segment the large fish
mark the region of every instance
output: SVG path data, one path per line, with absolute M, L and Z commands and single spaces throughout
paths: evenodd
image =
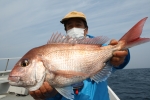
M 88 78 L 98 83 L 99 82 L 104 80 L 110 75 L 112 67 L 109 65 L 109 61 L 112 56 L 113 52 L 117 50 L 123 50 L 142 43 L 149 42 L 150 38 L 140 38 L 141 32 L 142 34 L 142 29 L 147 18 L 147 17 L 141 20 L 135 25 L 122 37 L 117 45 L 113 45 L 103 46 L 101 45 L 108 41 L 108 38 L 106 37 L 85 38 L 80 39 L 74 38 L 72 38 L 68 36 L 64 36 L 60 34 L 53 34 L 51 38 L 46 45 L 41 46 L 34 48 L 29 51 L 16 63 L 9 76 L 9 81 L 10 85 L 25 87 L 32 91 L 39 89 L 39 88 L 45 80 L 61 94 L 65 97 L 69 99 L 73 99 L 74 98 L 72 85 L 76 83 L 80 82 Z

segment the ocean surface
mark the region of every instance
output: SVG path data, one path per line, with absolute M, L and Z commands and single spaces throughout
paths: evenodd
M 150 100 L 150 68 L 143 68 L 139 69 L 124 69 L 117 71 L 111 75 L 108 79 L 108 84 L 118 96 L 121 100 Z

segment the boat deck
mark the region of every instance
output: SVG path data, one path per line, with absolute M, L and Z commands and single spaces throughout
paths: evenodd
M 25 96 L 21 95 L 23 96 L 16 96 L 16 94 L 14 93 L 4 93 L 0 95 L 0 100 L 35 100 L 29 95 Z
M 10 71 L 4 71 L 6 72 L 0 71 L 0 100 L 34 100 L 29 94 L 27 90 L 26 89 L 22 87 L 18 87 L 10 86 L 8 82 L 8 73 L 9 75 Z M 108 85 L 108 90 L 110 98 L 110 100 L 120 100 L 118 97 Z

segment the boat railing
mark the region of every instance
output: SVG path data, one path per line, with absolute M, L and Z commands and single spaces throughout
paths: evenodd
M 28 95 L 28 90 L 26 88 L 22 87 L 10 86 L 9 84 L 8 77 L 11 70 L 15 64 L 21 57 L 16 57 L 12 58 L 0 58 L 0 65 L 3 66 L 5 66 L 1 68 L 4 68 L 5 67 L 5 69 L 1 69 L 0 72 L 0 94 L 7 93 L 13 93 L 21 95 Z M 10 70 L 8 70 L 9 67 Z
M 17 60 L 19 60 L 21 57 L 13 57 L 13 58 L 0 58 L 0 64 L 1 66 L 5 66 L 5 67 L 3 67 L 3 68 L 6 68 L 4 70 L 0 71 L 0 72 L 5 71 L 5 72 L 7 71 L 10 72 L 10 71 L 12 68 L 10 70 L 8 70 L 8 66 L 9 66 L 10 61 L 13 61 L 11 62 L 12 63 L 11 66 L 14 66 L 14 64 L 16 63 Z M 6 61 L 6 63 L 3 62 Z M 2 64 L 1 64 L 2 63 Z M 2 68 L 2 67 L 1 68 Z

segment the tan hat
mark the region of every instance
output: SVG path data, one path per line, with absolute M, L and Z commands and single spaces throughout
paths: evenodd
M 73 11 L 69 13 L 60 21 L 63 25 L 64 23 L 64 21 L 69 19 L 72 18 L 81 18 L 86 21 L 86 17 L 85 16 L 82 12 Z

